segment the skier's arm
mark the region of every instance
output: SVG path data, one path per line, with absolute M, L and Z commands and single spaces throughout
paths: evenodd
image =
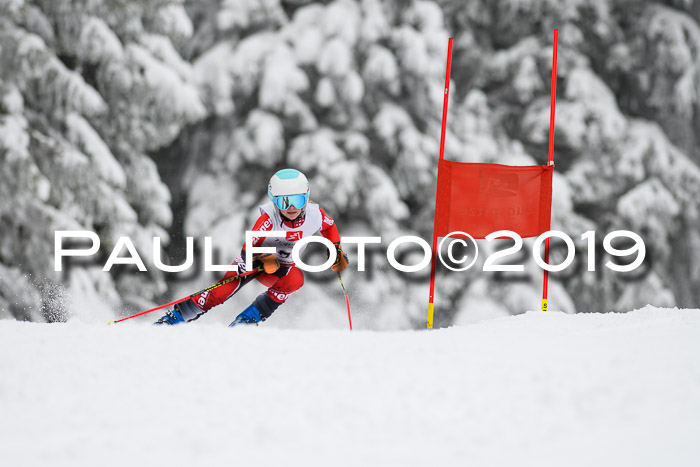
M 270 274 L 276 271 L 279 267 L 279 262 L 274 254 L 260 254 L 256 255 L 253 255 L 255 259 L 254 266 L 261 265 L 263 266 L 266 273 Z M 255 223 L 251 231 L 271 231 L 273 228 L 273 224 L 267 213 L 263 213 Z M 239 272 L 245 272 L 245 263 L 247 242 L 242 245 L 240 260 L 238 262 Z M 261 246 L 264 240 L 264 237 L 252 237 L 252 246 L 256 247 Z
M 271 231 L 273 227 L 273 224 L 267 213 L 264 213 L 258 218 L 253 227 L 250 231 Z M 253 246 L 256 247 L 261 246 L 264 240 L 264 237 L 253 237 L 252 240 Z M 245 256 L 246 248 L 248 244 L 244 242 L 242 249 L 242 255 Z
M 321 235 L 333 242 L 337 250 L 336 262 L 331 267 L 332 270 L 339 272 L 345 269 L 348 264 L 348 259 L 347 254 L 343 252 L 340 243 L 340 236 L 336 225 L 333 219 L 325 213 L 324 209 L 319 208 L 322 215 L 322 222 Z
M 322 227 L 320 232 L 322 236 L 328 239 L 335 244 L 340 244 L 340 238 L 338 230 L 333 219 L 329 216 L 326 213 L 322 208 L 319 208 L 322 215 Z

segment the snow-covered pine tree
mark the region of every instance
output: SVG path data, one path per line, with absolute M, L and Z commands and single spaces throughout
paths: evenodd
M 0 5 L 0 189 L 2 193 L 0 205 L 0 313 L 22 319 L 57 320 L 67 319 L 60 305 L 61 283 L 73 289 L 71 296 L 95 315 L 101 309 L 104 317 L 123 304 L 142 307 L 165 290 L 164 277 L 152 268 L 146 273 L 103 273 L 100 266 L 72 270 L 71 277 L 61 278 L 53 269 L 54 230 L 89 230 L 97 232 L 105 248 L 113 246 L 119 236 L 130 235 L 146 262 L 151 255 L 153 235 L 167 238 L 164 228 L 171 223 L 170 195 L 148 153 L 172 142 L 183 126 L 204 117 L 205 110 L 192 83 L 192 69 L 180 56 L 173 44 L 182 44 L 192 33 L 192 25 L 179 0 L 132 2 L 61 0 L 10 1 Z

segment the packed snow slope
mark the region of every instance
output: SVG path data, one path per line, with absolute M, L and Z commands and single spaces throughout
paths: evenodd
M 700 466 L 700 310 L 646 308 L 624 314 L 567 314 L 534 312 L 435 331 L 372 332 L 337 330 L 312 331 L 257 328 L 232 329 L 213 325 L 164 328 L 125 323 L 109 326 L 78 324 L 35 324 L 0 320 L 0 464 L 4 466 L 263 465 L 410 465 L 657 466 Z

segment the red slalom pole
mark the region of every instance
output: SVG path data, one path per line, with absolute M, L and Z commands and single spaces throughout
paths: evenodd
M 262 271 L 262 267 L 259 267 L 242 274 L 237 274 L 220 282 L 188 296 L 174 301 L 127 317 L 114 321 L 109 321 L 108 324 L 115 324 L 130 319 L 146 314 L 174 305 L 199 295 L 207 291 L 212 290 L 240 278 Z
M 439 159 L 441 162 L 444 158 L 444 151 L 448 105 L 450 77 L 452 56 L 453 39 L 449 37 L 448 46 L 445 82 L 442 120 L 441 135 L 439 153 Z M 435 234 L 435 221 L 434 219 L 432 249 L 429 297 L 429 303 L 427 321 L 427 329 L 433 329 L 434 309 L 434 295 L 435 283 L 436 261 L 438 238 Z M 437 194 L 435 208 L 437 209 Z
M 338 271 L 337 273 L 339 280 L 344 292 L 347 307 L 349 324 L 350 331 L 352 331 L 352 325 L 350 307 L 348 294 L 343 282 L 342 279 L 340 272 Z
M 553 52 L 552 73 L 551 92 L 550 115 L 549 148 L 548 165 L 553 165 L 554 139 L 555 110 L 556 94 L 557 62 L 558 40 L 558 30 L 554 30 L 553 43 Z M 542 311 L 547 311 L 548 307 L 548 271 L 544 269 L 542 307 Z M 546 238 L 544 248 L 544 262 L 549 264 L 549 252 L 550 238 Z

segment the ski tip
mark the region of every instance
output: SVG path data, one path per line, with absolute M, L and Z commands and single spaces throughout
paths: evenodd
M 108 325 L 115 324 L 115 322 L 113 321 L 108 321 L 107 325 L 108 323 Z

